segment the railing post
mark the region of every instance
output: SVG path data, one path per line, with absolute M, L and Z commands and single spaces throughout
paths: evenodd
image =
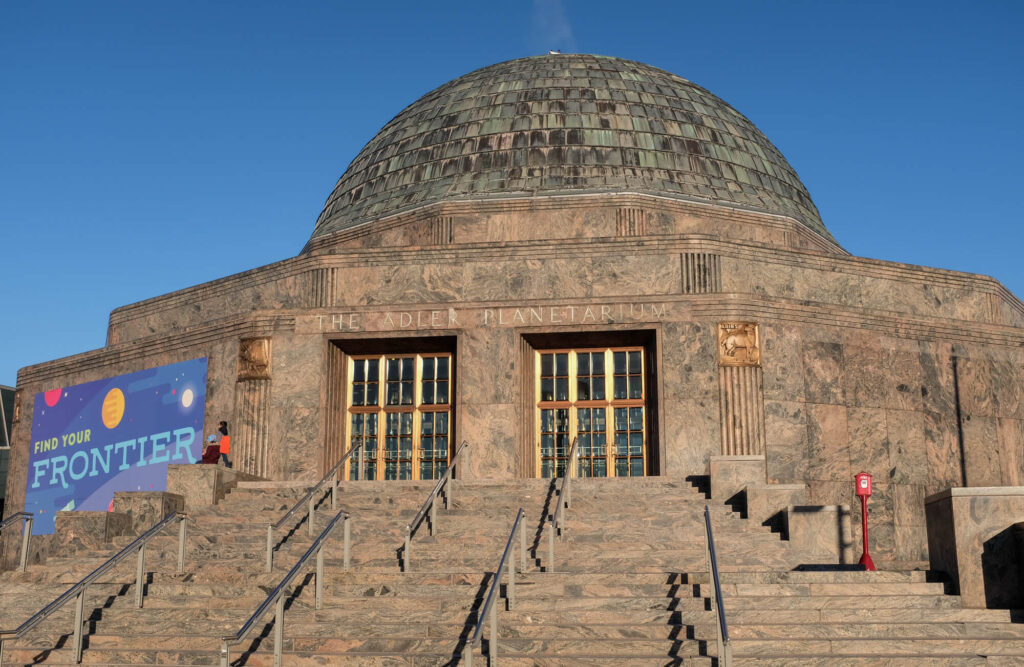
M 570 465 L 569 469 L 566 470 L 565 491 L 565 500 L 564 504 L 565 508 L 569 508 L 571 503 L 571 488 L 572 470 L 572 466 Z
M 230 654 L 230 650 L 227 641 L 222 640 L 220 650 L 220 667 L 229 667 Z
M 143 607 L 144 577 L 145 544 L 141 544 L 138 550 L 138 554 L 136 571 L 135 602 L 137 608 Z
M 526 545 L 526 532 L 520 528 L 519 534 L 520 538 L 520 572 L 525 574 L 527 566 Z M 523 519 L 525 522 L 525 514 Z
M 351 541 L 350 518 L 348 514 L 346 514 L 343 519 L 344 552 L 343 554 L 344 570 L 347 571 L 350 569 L 351 559 Z
M 472 667 L 473 663 L 473 649 L 474 647 L 472 643 L 469 643 L 462 653 L 465 659 L 465 663 L 466 667 Z
M 275 613 L 274 640 L 274 667 L 282 667 L 283 635 L 283 627 L 285 599 L 284 591 L 282 591 L 276 602 Z
M 314 535 L 315 507 L 315 499 L 316 493 L 310 496 L 308 504 L 308 535 L 313 538 Z
M 453 496 L 453 492 L 456 472 L 462 473 L 461 472 L 460 464 L 458 460 L 453 460 L 452 465 L 452 472 L 447 483 L 445 485 L 445 506 L 446 510 L 451 508 L 451 504 Z M 465 458 L 464 452 L 461 458 Z
M 324 567 L 324 558 L 322 547 L 317 550 L 316 559 L 315 592 L 315 609 L 319 610 L 322 608 Z
M 184 574 L 185 549 L 187 528 L 186 529 L 187 520 L 187 516 L 181 515 L 179 518 L 179 533 L 178 556 L 178 563 L 177 574 L 181 575 Z
M 515 544 L 514 538 L 512 541 L 512 552 L 509 561 L 506 565 L 506 567 L 508 574 L 507 597 L 507 607 L 510 611 L 514 608 L 515 602 Z
M 548 572 L 554 572 L 555 570 L 554 566 L 555 552 L 555 526 L 554 519 L 553 516 L 550 523 L 549 540 L 548 548 L 549 554 Z
M 492 604 L 490 611 L 490 637 L 488 651 L 488 667 L 496 667 L 498 658 L 498 643 L 497 620 L 497 605 Z M 500 571 L 496 574 L 500 579 Z
M 365 480 L 364 450 L 364 449 L 360 444 L 358 458 L 358 474 L 357 479 L 361 481 Z
M 406 530 L 405 542 L 404 544 L 402 562 L 402 572 L 407 573 L 411 571 L 410 562 L 411 534 L 411 525 L 407 525 Z
M 30 516 L 23 521 L 23 529 L 22 544 L 19 567 L 20 571 L 25 572 L 27 568 L 27 564 L 30 540 L 33 523 L 33 518 Z
M 436 497 L 431 500 L 429 535 L 433 536 L 435 533 L 435 529 L 437 518 L 437 499 Z
M 723 667 L 731 667 L 731 660 L 727 660 L 726 652 L 722 634 L 722 627 L 715 587 L 715 580 L 712 563 L 710 547 L 710 535 L 708 531 L 710 520 L 705 506 L 705 551 L 706 565 L 708 573 L 708 579 L 709 597 L 712 609 L 715 615 L 716 639 L 718 652 L 717 656 Z
M 569 478 L 566 476 L 562 489 L 559 493 L 558 502 L 553 518 L 555 531 L 558 536 L 561 536 L 564 511 L 566 506 L 564 497 L 569 488 Z
M 272 572 L 273 568 L 273 525 L 268 523 L 266 545 L 266 571 L 268 574 Z
M 335 473 L 332 479 L 331 498 L 331 507 L 332 511 L 336 511 L 337 509 L 338 478 L 338 472 Z
M 87 587 L 83 587 L 78 594 L 76 599 L 73 644 L 72 648 L 73 652 L 73 659 L 75 663 L 80 663 L 82 658 L 82 645 L 84 606 L 85 596 Z

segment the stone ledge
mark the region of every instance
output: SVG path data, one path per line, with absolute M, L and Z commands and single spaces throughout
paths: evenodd
M 506 197 L 472 198 L 429 203 L 374 219 L 308 241 L 301 253 L 311 255 L 328 252 L 331 248 L 362 237 L 398 228 L 436 216 L 524 213 L 533 211 L 608 208 L 618 206 L 655 207 L 677 215 L 713 216 L 732 222 L 755 224 L 800 234 L 819 245 L 820 251 L 849 255 L 835 240 L 825 237 L 790 216 L 762 211 L 687 196 L 673 197 L 637 191 L 619 191 L 609 192 L 593 191 L 584 193 L 554 193 L 530 197 Z
M 95 370 L 103 370 L 116 363 L 128 363 L 159 354 L 188 351 L 192 353 L 196 347 L 246 336 L 269 336 L 275 333 L 294 331 L 294 316 L 284 316 L 274 311 L 267 310 L 233 316 L 202 325 L 172 332 L 166 332 L 148 337 L 110 344 L 105 347 L 26 367 L 18 371 L 18 387 L 33 383 L 41 383 L 73 373 L 80 374 Z
M 926 497 L 924 502 L 927 504 L 955 497 L 989 497 L 1012 496 L 1024 496 L 1024 487 L 952 487 Z

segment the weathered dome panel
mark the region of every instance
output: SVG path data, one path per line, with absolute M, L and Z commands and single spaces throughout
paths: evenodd
M 708 91 L 678 76 L 641 63 L 603 56 L 558 54 L 514 60 L 479 69 L 447 83 L 420 98 L 391 120 L 361 151 L 338 182 L 316 224 L 313 239 L 419 206 L 442 201 L 556 194 L 631 191 L 712 202 L 792 217 L 816 232 L 831 239 L 806 189 L 784 157 L 748 119 Z

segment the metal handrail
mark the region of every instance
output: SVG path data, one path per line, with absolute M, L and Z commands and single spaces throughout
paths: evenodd
M 83 636 L 85 595 L 90 584 L 129 556 L 133 551 L 137 553 L 137 560 L 135 590 L 135 604 L 141 609 L 145 590 L 144 578 L 145 545 L 173 521 L 180 521 L 177 574 L 184 574 L 184 565 L 186 526 L 188 515 L 182 512 L 172 512 L 166 516 L 97 568 L 13 630 L 0 630 L 0 664 L 2 664 L 2 654 L 3 644 L 6 640 L 18 638 L 33 628 L 67 603 L 72 597 L 76 597 L 75 622 L 73 640 L 73 658 L 76 663 L 80 663 L 82 658 L 82 642 Z
M 319 482 L 315 485 L 286 512 L 277 522 L 268 525 L 266 543 L 266 561 L 265 568 L 267 573 L 271 573 L 273 569 L 273 559 L 274 531 L 284 526 L 288 519 L 303 505 L 308 505 L 308 534 L 311 538 L 314 534 L 315 507 L 317 500 L 313 496 L 327 481 L 331 479 L 331 510 L 337 510 L 338 474 L 341 468 L 355 452 L 363 447 L 362 442 L 349 449 L 342 457 L 324 476 Z
M 233 635 L 221 637 L 220 662 L 221 667 L 227 667 L 230 660 L 230 646 L 241 642 L 271 606 L 275 604 L 274 639 L 274 667 L 281 667 L 282 663 L 284 607 L 286 597 L 284 594 L 287 587 L 300 572 L 311 556 L 316 556 L 315 595 L 315 609 L 321 609 L 323 594 L 323 577 L 324 562 L 322 544 L 335 528 L 339 521 L 343 523 L 344 546 L 343 562 L 345 571 L 349 571 L 351 559 L 350 551 L 351 539 L 350 515 L 344 510 L 340 510 L 332 519 L 301 558 L 295 564 L 239 630 Z
M 439 480 L 419 511 L 413 519 L 406 527 L 406 534 L 402 558 L 403 572 L 410 572 L 410 552 L 412 536 L 421 524 L 428 511 L 430 512 L 429 533 L 432 537 L 435 533 L 437 517 L 437 505 L 435 501 L 442 488 L 445 487 L 444 502 L 445 509 L 449 509 L 453 490 L 448 483 L 452 478 L 453 472 L 459 460 L 468 447 L 468 442 L 463 441 L 453 457 L 452 462 Z
M 514 540 L 517 532 L 519 536 L 520 564 L 520 574 L 526 571 L 526 534 L 522 527 L 524 516 L 523 508 L 519 508 L 503 552 L 483 604 L 480 608 L 474 630 L 463 652 L 467 667 L 472 667 L 472 659 L 473 649 L 481 643 L 484 620 L 490 618 L 490 634 L 488 646 L 488 663 L 492 666 L 496 664 L 498 651 L 497 608 L 493 603 L 500 592 L 500 582 L 503 571 L 508 571 L 508 579 L 506 591 L 508 610 L 513 609 L 515 604 L 515 591 Z M 511 566 L 508 559 L 511 554 L 512 560 Z
M 25 572 L 27 568 L 27 561 L 29 548 L 29 544 L 32 531 L 33 519 L 33 514 L 22 511 L 15 513 L 0 521 L 0 530 L 12 523 L 17 519 L 21 518 L 23 522 L 22 543 L 19 562 L 19 571 Z
M 713 598 L 712 603 L 716 610 L 717 620 L 716 627 L 717 631 L 718 653 L 719 663 L 724 667 L 731 667 L 732 659 L 732 653 L 731 642 L 729 637 L 724 606 L 722 599 L 720 580 L 717 560 L 712 531 L 709 508 L 706 504 L 704 513 L 706 534 L 706 559 L 710 579 L 713 586 L 711 593 Z
M 560 537 L 563 527 L 563 509 L 568 507 L 571 503 L 571 483 L 572 473 L 575 469 L 575 461 L 578 456 L 578 437 L 573 440 L 564 472 L 561 482 L 561 487 L 558 491 L 557 505 L 554 511 L 550 516 L 551 529 L 549 533 L 549 567 L 547 571 L 553 572 L 555 560 L 555 540 L 556 532 Z

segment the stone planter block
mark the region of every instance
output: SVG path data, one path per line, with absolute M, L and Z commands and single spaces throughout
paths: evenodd
M 125 513 L 97 511 L 60 511 L 56 516 L 53 546 L 55 550 L 51 555 L 55 555 L 64 550 L 72 550 L 81 548 L 92 549 L 104 548 L 116 536 L 131 534 L 131 517 Z
M 804 484 L 756 484 L 745 487 L 747 503 L 747 518 L 760 526 L 771 518 L 786 511 L 788 507 L 801 505 L 804 500 L 806 489 Z
M 764 455 L 738 455 L 734 456 L 714 456 L 710 458 L 709 467 L 711 486 L 711 498 L 717 502 L 723 502 L 731 498 L 748 486 L 765 484 L 766 476 L 766 465 Z
M 166 492 L 115 492 L 113 502 L 114 512 L 128 515 L 131 519 L 131 534 L 138 535 L 144 532 L 169 513 L 177 511 L 183 511 L 185 502 L 183 495 Z
M 218 465 L 188 464 L 173 464 L 168 466 L 167 492 L 185 497 L 185 509 L 215 505 L 224 497 L 227 492 L 241 481 L 262 481 L 260 477 L 231 469 Z
M 813 558 L 822 559 L 822 563 L 850 564 L 854 563 L 850 509 L 848 505 L 793 505 L 786 509 L 786 527 L 789 539 L 794 549 Z
M 1021 590 L 1024 574 L 1022 570 L 1024 538 L 1021 533 L 1024 528 L 1024 487 L 968 487 L 946 489 L 925 499 L 927 536 L 931 569 L 946 573 L 950 578 L 954 593 L 959 593 L 965 608 L 1015 608 L 1024 606 Z

